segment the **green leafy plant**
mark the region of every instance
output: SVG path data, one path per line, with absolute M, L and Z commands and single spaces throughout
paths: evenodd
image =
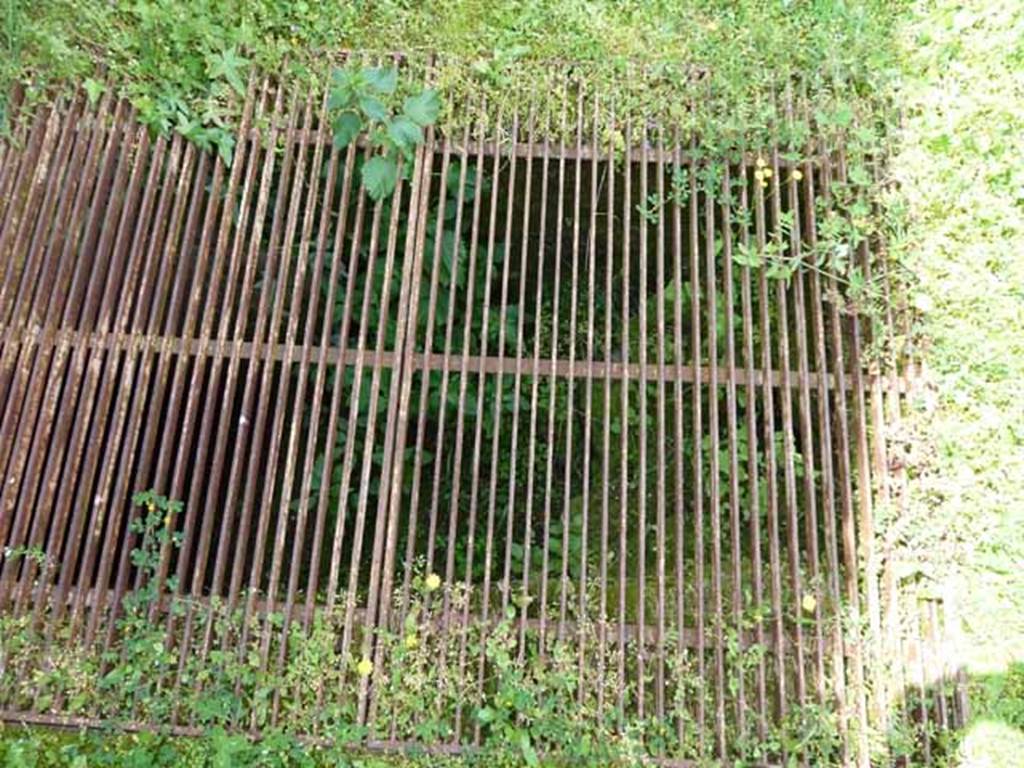
M 415 148 L 423 143 L 423 129 L 435 123 L 440 111 L 440 101 L 435 91 L 427 88 L 405 99 L 400 113 L 389 105 L 399 85 L 397 68 L 346 68 L 334 70 L 331 77 L 329 107 L 332 111 L 332 126 L 335 146 L 340 149 L 348 146 L 362 132 L 367 133 L 375 154 L 362 166 L 362 184 L 371 198 L 380 201 L 394 191 L 400 172 L 407 173 Z M 399 157 L 405 162 L 400 170 Z

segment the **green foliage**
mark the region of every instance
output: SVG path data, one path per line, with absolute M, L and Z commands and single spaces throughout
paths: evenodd
M 394 191 L 399 176 L 399 157 L 404 159 L 403 173 L 407 173 L 414 149 L 423 142 L 423 129 L 436 121 L 440 108 L 440 100 L 434 90 L 426 89 L 406 99 L 401 114 L 396 114 L 385 101 L 396 93 L 398 82 L 397 68 L 350 68 L 333 70 L 328 105 L 331 110 L 335 146 L 340 149 L 349 145 L 362 130 L 368 134 L 377 153 L 362 166 L 362 183 L 372 200 L 381 201 Z
M 365 741 L 384 738 L 416 743 L 463 741 L 479 728 L 482 745 L 462 758 L 403 757 L 402 765 L 635 765 L 653 752 L 697 760 L 711 757 L 697 737 L 693 708 L 698 697 L 707 696 L 691 652 L 669 653 L 666 665 L 670 698 L 665 720 L 632 718 L 619 709 L 617 691 L 628 697 L 638 695 L 634 684 L 618 677 L 619 663 L 632 664 L 638 649 L 586 643 L 582 658 L 577 636 L 541 641 L 533 630 L 521 635 L 522 610 L 510 606 L 495 626 L 473 619 L 442 626 L 442 602 L 431 598 L 441 589 L 453 617 L 468 616 L 474 589 L 462 583 L 443 584 L 435 575 L 417 576 L 405 623 L 373 633 L 380 665 L 371 665 L 377 715 L 370 726 L 360 724 L 357 705 L 365 658 L 358 635 L 347 657 L 342 654 L 343 617 L 321 610 L 307 630 L 295 622 L 284 635 L 280 616 L 229 612 L 215 600 L 205 604 L 170 592 L 158 580 L 161 548 L 178 544 L 172 526 L 181 505 L 148 491 L 135 496 L 143 511 L 131 524 L 140 539 L 131 559 L 140 570 L 141 589 L 127 598 L 111 649 L 70 642 L 60 654 L 40 643 L 27 619 L 0 621 L 0 659 L 20 676 L 16 687 L 0 691 L 0 708 L 59 712 L 107 721 L 114 730 L 63 736 L 43 731 L 11 729 L 0 734 L 0 764 L 11 766 L 94 765 L 141 766 L 199 765 L 226 766 L 390 765 L 399 759 L 362 754 Z M 834 717 L 822 709 L 797 709 L 762 743 L 735 739 L 736 765 L 791 749 L 815 757 L 815 765 L 836 764 Z M 729 690 L 733 696 L 739 677 L 749 678 L 766 650 L 729 637 Z M 118 723 L 142 720 L 161 728 L 175 717 L 200 727 L 201 738 L 173 738 L 160 732 L 128 734 L 117 731 Z M 196 637 L 210 630 L 211 650 L 203 655 L 195 648 L 179 660 L 180 637 L 170 630 L 169 620 L 192 616 Z M 611 629 L 581 617 L 581 637 L 592 638 Z M 260 731 L 258 741 L 238 728 L 245 722 Z M 277 723 L 271 724 L 271 701 L 280 700 Z M 675 649 L 675 635 L 669 632 L 664 646 Z M 270 631 L 268 647 L 262 646 L 263 631 Z

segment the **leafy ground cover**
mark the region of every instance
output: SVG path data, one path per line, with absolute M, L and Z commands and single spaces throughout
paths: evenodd
M 579 0 L 457 0 L 427 5 L 385 0 L 339 3 L 209 0 L 187 3 L 163 0 L 111 3 L 101 0 L 7 0 L 0 13 L 0 93 L 21 84 L 30 104 L 55 89 L 81 84 L 93 95 L 110 86 L 132 99 L 141 118 L 160 131 L 177 130 L 209 148 L 222 148 L 230 135 L 237 98 L 251 67 L 284 72 L 298 82 L 325 78 L 338 48 L 443 52 L 460 60 L 498 92 L 513 87 L 512 68 L 556 59 L 582 62 L 594 71 L 622 75 L 628 67 L 681 62 L 707 69 L 715 91 L 736 104 L 748 104 L 773 83 L 793 74 L 840 89 L 847 109 L 887 120 L 883 105 L 896 104 L 904 119 L 892 145 L 891 173 L 899 188 L 889 210 L 893 224 L 889 246 L 909 275 L 909 298 L 920 315 L 907 339 L 926 363 L 930 385 L 911 405 L 905 424 L 911 505 L 902 516 L 888 520 L 881 534 L 901 552 L 905 578 L 960 597 L 967 670 L 974 683 L 976 721 L 951 759 L 962 765 L 1009 765 L 1020 752 L 1024 691 L 1019 663 L 1024 655 L 1024 435 L 1024 154 L 1024 11 L 1015 0 L 890 2 L 671 0 L 585 3 Z M 9 765 L 51 764 L 31 751 L 52 737 L 8 729 L 1 752 Z M 205 741 L 187 746 L 202 762 L 239 745 Z M 129 755 L 147 737 L 109 739 L 113 755 Z M 757 114 L 737 110 L 735 130 L 755 130 Z M 81 764 L 63 740 L 54 748 Z

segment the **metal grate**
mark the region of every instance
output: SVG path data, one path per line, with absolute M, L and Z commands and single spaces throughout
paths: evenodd
M 791 164 L 777 149 L 762 156 L 773 174 L 761 185 L 755 155 L 711 159 L 667 128 L 625 122 L 613 133 L 614 106 L 575 82 L 522 114 L 493 114 L 448 137 L 431 129 L 393 196 L 375 204 L 357 182 L 366 145 L 332 148 L 325 104 L 264 83 L 250 86 L 231 167 L 176 136 L 152 138 L 128 105 L 105 97 L 94 111 L 79 98 L 43 111 L 0 156 L 0 466 L 0 542 L 46 551 L 46 562 L 7 557 L 0 573 L 0 608 L 75 640 L 113 642 L 118 606 L 141 579 L 131 560 L 130 494 L 146 487 L 183 501 L 181 549 L 164 548 L 158 578 L 180 593 L 255 617 L 264 666 L 284 651 L 270 640 L 325 613 L 340 617 L 341 656 L 384 657 L 374 630 L 403 627 L 418 578 L 436 572 L 444 582 L 430 614 L 441 632 L 491 627 L 514 608 L 520 654 L 568 641 L 577 653 L 579 697 L 616 712 L 675 721 L 723 757 L 739 734 L 766 735 L 792 708 L 810 702 L 838 709 L 845 756 L 866 747 L 865 650 L 843 623 L 879 630 L 878 560 L 872 549 L 873 430 L 884 379 L 860 369 L 868 330 L 842 300 L 835 277 L 808 267 L 781 281 L 747 255 L 775 252 L 813 266 L 822 203 L 846 177 L 841 152 Z M 218 640 L 189 613 L 167 617 L 179 657 L 208 653 Z M 484 696 L 485 658 L 462 641 L 457 670 Z M 468 700 L 455 716 L 456 740 L 480 740 Z M 377 718 L 373 677 L 360 687 L 359 719 Z M 703 691 L 679 688 L 673 663 L 691 662 Z

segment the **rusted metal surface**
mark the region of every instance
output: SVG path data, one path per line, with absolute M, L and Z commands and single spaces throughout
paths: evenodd
M 142 580 L 132 560 L 131 493 L 148 488 L 184 502 L 180 549 L 164 544 L 155 577 L 173 595 L 193 598 L 183 615 L 152 605 L 178 657 L 177 687 L 189 656 L 258 645 L 260 671 L 284 666 L 288 632 L 309 631 L 318 613 L 341 616 L 340 657 L 384 660 L 379 631 L 401 632 L 424 576 L 441 576 L 433 622 L 460 639 L 453 670 L 477 692 L 456 710 L 452 743 L 479 743 L 487 660 L 465 640 L 476 623 L 485 637 L 512 610 L 521 658 L 567 642 L 575 647 L 579 701 L 616 708 L 618 718 L 653 716 L 725 757 L 733 740 L 767 736 L 793 709 L 812 703 L 838 711 L 845 758 L 866 752 L 868 650 L 842 626 L 865 615 L 871 643 L 883 632 L 872 524 L 873 493 L 885 493 L 883 425 L 898 413 L 900 379 L 862 368 L 865 324 L 838 304 L 835 277 L 809 268 L 781 281 L 746 254 L 773 251 L 803 263 L 818 250 L 819 205 L 845 177 L 844 157 L 813 148 L 799 164 L 781 158 L 786 148 L 710 161 L 672 127 L 615 120 L 615 106 L 584 84 L 563 81 L 521 115 L 473 105 L 481 118 L 454 137 L 430 127 L 389 199 L 373 201 L 358 182 L 368 145 L 332 146 L 326 98 L 254 80 L 249 85 L 231 167 L 176 136 L 152 139 L 127 105 L 106 97 L 92 110 L 79 98 L 44 109 L 0 155 L 0 541 L 8 552 L 38 548 L 43 561 L 6 556 L 0 571 L 0 610 L 30 616 L 49 641 L 114 642 L 122 601 Z M 228 649 L 195 614 L 216 600 L 245 619 Z M 378 720 L 375 677 L 359 681 L 359 722 Z M 964 706 L 944 697 L 933 709 L 940 727 L 953 723 Z M 927 644 L 939 658 L 938 607 L 926 608 Z M 275 691 L 271 719 L 277 719 L 287 691 Z M 681 668 L 701 682 L 696 688 L 680 683 Z M 956 673 L 935 669 L 950 691 Z M 866 242 L 857 258 L 872 269 Z

